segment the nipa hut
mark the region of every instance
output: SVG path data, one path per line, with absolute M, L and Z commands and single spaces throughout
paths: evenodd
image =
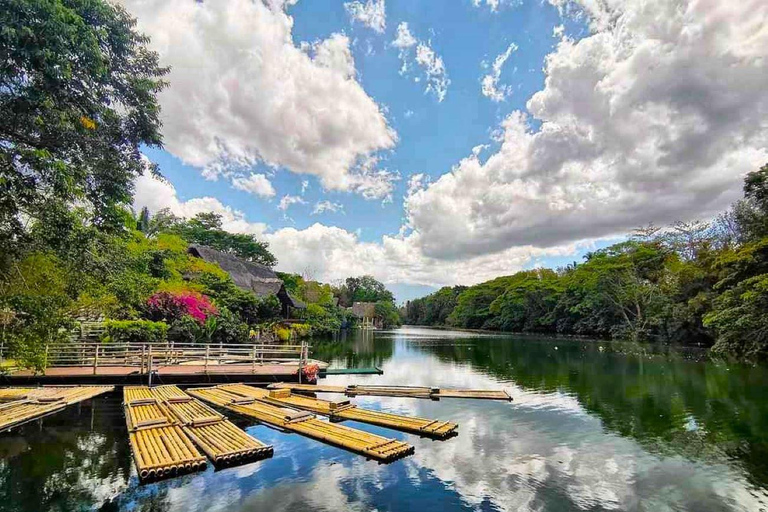
M 383 328 L 383 320 L 375 311 L 375 303 L 371 302 L 354 302 L 352 307 L 350 309 L 355 317 L 357 317 L 361 328 L 368 329 L 372 328 L 379 329 Z
M 290 318 L 294 309 L 302 309 L 306 307 L 303 303 L 289 294 L 286 290 L 282 281 L 273 270 L 266 266 L 258 263 L 246 261 L 235 256 L 202 245 L 194 244 L 189 246 L 188 253 L 193 256 L 218 265 L 230 275 L 236 285 L 244 290 L 252 292 L 259 297 L 264 297 L 275 294 L 281 304 L 283 318 Z

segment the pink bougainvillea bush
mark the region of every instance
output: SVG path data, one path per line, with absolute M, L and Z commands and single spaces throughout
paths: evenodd
M 151 320 L 160 321 L 172 322 L 188 315 L 201 324 L 205 323 L 208 317 L 218 315 L 218 310 L 211 302 L 209 297 L 195 292 L 158 292 L 151 296 L 147 301 L 147 315 Z

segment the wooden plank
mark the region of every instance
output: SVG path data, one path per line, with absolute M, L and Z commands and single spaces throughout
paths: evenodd
M 262 442 L 241 430 L 216 411 L 203 403 L 187 394 L 175 385 L 156 386 L 150 390 L 155 399 L 160 400 L 182 426 L 182 431 L 217 465 L 235 465 L 271 457 L 273 453 L 273 447 Z
M 351 396 L 377 396 L 400 397 L 429 399 L 452 398 L 499 400 L 512 401 L 511 395 L 504 390 L 480 390 L 435 388 L 416 386 L 360 385 L 339 386 L 284 383 L 276 383 L 267 387 L 271 389 L 288 389 L 295 392 L 304 393 L 339 393 Z
M 347 400 L 340 402 L 335 402 L 293 394 L 286 388 L 267 390 L 241 384 L 219 385 L 219 387 L 239 395 L 253 398 L 262 402 L 277 406 L 287 406 L 309 411 L 329 417 L 335 420 L 352 420 L 416 434 L 437 439 L 445 439 L 455 435 L 458 427 L 455 423 L 401 415 L 379 411 L 374 411 L 358 407 Z
M 129 441 L 140 480 L 152 480 L 201 470 L 206 467 L 206 460 L 175 420 L 172 414 L 152 393 L 149 388 L 138 386 L 124 387 L 124 406 L 127 426 L 129 431 Z
M 298 392 L 323 393 L 337 393 L 344 394 L 347 390 L 347 386 L 337 386 L 317 384 L 306 384 L 284 383 L 269 384 L 268 389 L 287 389 Z
M 4 403 L 0 409 L 0 432 L 58 411 L 69 405 L 83 401 L 113 390 L 114 386 L 75 386 L 59 387 L 17 388 L 3 388 L 0 392 L 0 397 L 16 397 L 16 400 Z
M 258 400 L 249 394 L 245 395 L 218 386 L 211 388 L 198 388 L 186 390 L 191 395 L 237 413 L 259 421 L 352 451 L 382 462 L 389 462 L 413 454 L 414 447 L 403 442 L 320 420 L 310 414 L 296 418 L 291 409 L 271 405 Z

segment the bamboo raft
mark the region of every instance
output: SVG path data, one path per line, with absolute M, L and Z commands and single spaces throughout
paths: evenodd
M 149 388 L 137 387 L 124 387 L 124 407 L 131 448 L 140 479 L 145 480 L 159 478 L 201 470 L 206 467 L 206 461 L 177 423 L 171 413 L 158 399 L 153 397 Z
M 222 415 L 198 400 L 191 397 L 175 385 L 153 387 L 150 391 L 152 395 L 163 403 L 181 425 L 182 431 L 217 465 L 225 465 L 240 464 L 252 461 L 271 457 L 273 453 L 273 446 L 265 444 L 249 435 L 229 421 Z
M 479 399 L 512 401 L 512 397 L 504 390 L 443 389 L 434 387 L 400 386 L 383 386 L 379 385 L 367 386 L 352 385 L 346 386 L 282 383 L 275 383 L 267 387 L 271 389 L 286 389 L 303 393 L 337 393 L 349 396 L 361 396 L 366 395 L 377 396 L 417 398 L 438 400 L 442 398 L 460 398 Z
M 295 408 L 309 411 L 326 416 L 336 421 L 345 420 L 352 420 L 408 432 L 437 439 L 445 439 L 456 434 L 458 425 L 451 422 L 399 415 L 390 413 L 370 410 L 358 407 L 347 400 L 336 402 L 313 398 L 300 395 L 293 395 L 289 389 L 274 389 L 269 391 L 241 384 L 220 385 L 221 388 L 243 396 L 251 397 L 268 404 Z
M 252 397 L 243 395 L 226 388 L 217 386 L 212 388 L 197 388 L 187 390 L 189 394 L 200 399 L 239 414 L 282 429 L 293 432 L 364 455 L 380 462 L 390 462 L 414 453 L 414 447 L 395 439 L 387 438 L 366 432 L 320 420 L 309 412 L 271 405 L 259 401 Z
M 59 411 L 72 404 L 83 401 L 113 390 L 114 386 L 72 386 L 60 387 L 18 388 L 0 388 L 0 432 Z

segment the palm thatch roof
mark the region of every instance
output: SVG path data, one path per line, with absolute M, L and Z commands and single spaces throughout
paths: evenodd
M 253 292 L 257 296 L 261 297 L 273 294 L 277 296 L 283 287 L 283 282 L 269 267 L 256 263 L 243 260 L 237 257 L 202 245 L 193 244 L 188 247 L 188 253 L 209 262 L 218 264 L 221 268 L 229 274 L 237 286 L 245 290 Z
M 218 265 L 230 275 L 236 285 L 242 289 L 253 292 L 256 296 L 261 297 L 276 295 L 283 306 L 284 314 L 289 315 L 288 307 L 301 309 L 307 307 L 303 303 L 289 294 L 285 289 L 283 282 L 271 268 L 261 264 L 247 261 L 230 254 L 205 246 L 197 244 L 191 244 L 188 249 L 188 253 L 193 256 Z

